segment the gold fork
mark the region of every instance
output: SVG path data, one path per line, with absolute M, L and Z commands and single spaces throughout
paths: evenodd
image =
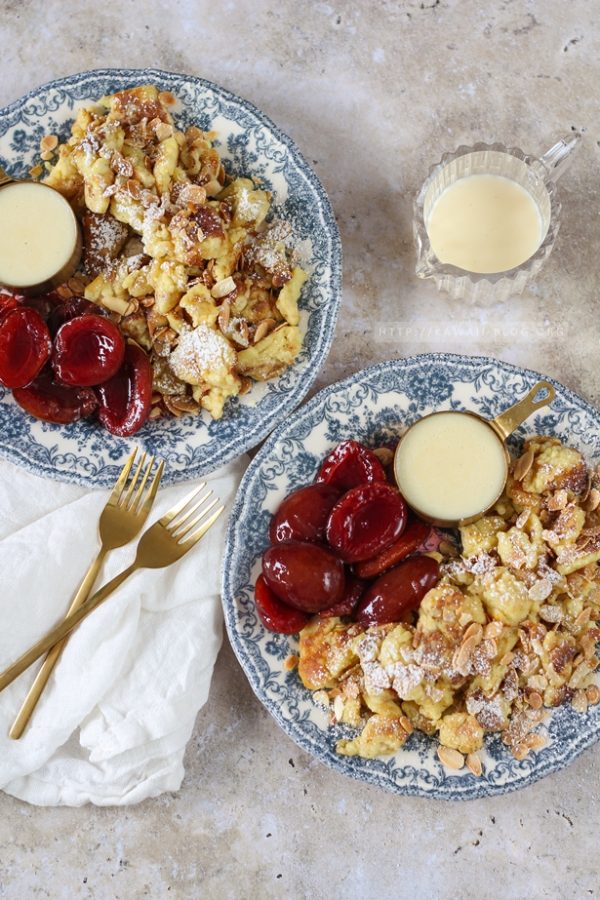
M 146 452 L 141 455 L 128 486 L 127 482 L 137 455 L 135 448 L 128 458 L 101 514 L 98 527 L 101 544 L 100 550 L 88 570 L 67 612 L 71 613 L 80 608 L 89 595 L 104 559 L 108 553 L 129 543 L 143 527 L 154 501 L 164 469 L 164 462 L 160 461 L 150 483 L 146 486 L 156 458 L 152 455 L 146 464 Z M 68 639 L 64 639 L 51 648 L 36 677 L 9 732 L 11 738 L 20 739 L 39 700 Z
M 218 496 L 205 505 L 213 493 L 210 489 L 201 498 L 197 495 L 207 486 L 202 482 L 195 490 L 172 508 L 143 534 L 138 544 L 135 561 L 94 594 L 76 610 L 69 613 L 63 621 L 52 629 L 4 671 L 0 675 L 0 692 L 57 642 L 62 640 L 87 616 L 103 602 L 135 571 L 142 568 L 160 568 L 172 564 L 188 552 L 205 534 L 224 510 L 223 504 L 205 518 L 219 501 Z

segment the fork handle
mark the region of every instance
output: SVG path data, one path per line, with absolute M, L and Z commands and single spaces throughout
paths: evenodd
M 68 635 L 53 646 L 49 651 L 9 731 L 9 737 L 16 740 L 21 737 L 34 711 L 55 666 L 68 640 Z M 69 614 L 80 608 L 89 595 L 107 552 L 102 546 L 95 559 L 91 564 L 78 589 L 68 610 Z
M 65 637 L 85 618 L 105 600 L 137 569 L 142 567 L 134 562 L 89 598 L 76 610 L 70 613 L 55 627 L 33 645 L 12 664 L 0 674 L 0 691 L 7 687 L 35 661 Z

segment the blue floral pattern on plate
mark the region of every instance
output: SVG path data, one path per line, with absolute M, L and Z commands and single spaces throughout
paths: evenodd
M 295 672 L 286 671 L 284 659 L 297 652 L 297 638 L 265 632 L 255 612 L 253 586 L 260 569 L 260 557 L 268 542 L 268 522 L 285 495 L 313 479 L 325 454 L 339 441 L 352 437 L 374 447 L 395 438 L 415 419 L 439 409 L 467 409 L 492 418 L 525 394 L 542 375 L 488 358 L 438 354 L 424 355 L 377 364 L 321 391 L 274 431 L 253 459 L 241 483 L 230 519 L 223 565 L 222 595 L 229 639 L 255 693 L 283 729 L 299 746 L 338 771 L 397 793 L 449 799 L 470 799 L 519 789 L 568 764 L 578 754 L 600 738 L 600 706 L 591 707 L 584 716 L 565 706 L 553 711 L 545 726 L 549 745 L 521 761 L 515 760 L 497 737 L 488 737 L 482 757 L 485 773 L 478 779 L 465 770 L 452 774 L 439 763 L 433 740 L 415 732 L 402 750 L 390 757 L 370 760 L 336 755 L 336 740 L 351 731 L 341 726 L 328 727 L 329 712 L 316 705 Z M 527 434 L 552 433 L 581 450 L 589 462 L 600 458 L 600 414 L 578 396 L 550 378 L 557 395 L 551 406 L 533 415 L 511 438 L 515 450 Z
M 319 371 L 330 348 L 341 295 L 341 246 L 333 212 L 322 186 L 291 140 L 250 103 L 203 79 L 151 69 L 106 69 L 80 73 L 42 86 L 0 111 L 0 164 L 15 177 L 27 177 L 28 169 L 39 160 L 39 143 L 42 135 L 53 133 L 66 140 L 77 108 L 108 94 L 140 83 L 153 83 L 177 97 L 174 115 L 180 128 L 193 124 L 218 132 L 216 144 L 230 172 L 256 178 L 274 193 L 274 215 L 291 222 L 301 262 L 310 274 L 300 300 L 303 348 L 296 362 L 281 377 L 265 384 L 256 383 L 247 394 L 228 403 L 222 419 L 214 422 L 206 413 L 149 423 L 130 441 L 112 436 L 93 422 L 86 421 L 63 427 L 40 422 L 25 414 L 13 401 L 11 393 L 0 388 L 0 455 L 39 474 L 92 486 L 111 486 L 134 442 L 167 460 L 166 483 L 195 478 L 234 458 L 262 440 L 302 400 Z

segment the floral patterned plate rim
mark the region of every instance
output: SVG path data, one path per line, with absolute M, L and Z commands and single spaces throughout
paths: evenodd
M 0 388 L 0 455 L 40 475 L 96 487 L 112 485 L 133 443 L 167 460 L 165 483 L 192 479 L 213 470 L 259 443 L 305 396 L 329 352 L 341 297 L 341 245 L 333 212 L 323 187 L 290 138 L 251 103 L 202 78 L 154 69 L 98 69 L 61 78 L 38 87 L 0 111 L 0 163 L 13 177 L 26 177 L 31 164 L 39 161 L 39 141 L 44 134 L 53 133 L 65 140 L 77 107 L 112 92 L 142 83 L 152 83 L 176 96 L 174 115 L 180 126 L 196 125 L 217 130 L 217 145 L 229 171 L 258 178 L 274 195 L 274 211 L 291 222 L 301 262 L 310 272 L 300 300 L 303 348 L 296 362 L 278 378 L 268 383 L 257 383 L 248 394 L 231 401 L 220 421 L 212 421 L 207 413 L 149 423 L 131 440 L 114 437 L 93 422 L 78 422 L 64 427 L 36 421 L 17 407 L 10 393 Z
M 600 705 L 592 707 L 583 716 L 567 705 L 552 711 L 544 728 L 548 746 L 517 762 L 497 737 L 488 737 L 482 756 L 485 771 L 479 779 L 466 770 L 452 774 L 441 765 L 432 739 L 415 732 L 404 747 L 393 756 L 370 760 L 336 755 L 335 741 L 354 732 L 342 726 L 328 727 L 328 712 L 315 704 L 294 671 L 287 671 L 284 661 L 297 651 L 297 638 L 266 632 L 256 616 L 252 588 L 260 569 L 260 555 L 268 543 L 268 525 L 273 511 L 288 492 L 313 480 L 323 456 L 340 440 L 352 437 L 375 446 L 384 443 L 421 416 L 438 409 L 469 409 L 491 419 L 531 388 L 542 376 L 531 370 L 490 358 L 431 353 L 377 364 L 322 390 L 274 431 L 251 462 L 243 478 L 230 517 L 223 563 L 222 593 L 226 624 L 231 644 L 256 695 L 290 738 L 306 751 L 340 772 L 399 794 L 449 799 L 471 799 L 519 789 L 567 765 L 584 749 L 600 739 Z M 581 398 L 551 378 L 557 394 L 550 407 L 538 411 L 510 438 L 515 451 L 527 434 L 544 433 L 565 438 L 591 461 L 600 457 L 600 414 Z

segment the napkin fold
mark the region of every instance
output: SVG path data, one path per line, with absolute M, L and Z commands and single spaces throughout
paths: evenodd
M 219 576 L 227 510 L 194 549 L 170 568 L 138 571 L 76 629 L 65 648 L 23 737 L 14 742 L 7 733 L 39 668 L 40 660 L 0 694 L 0 789 L 30 803 L 41 805 L 125 805 L 179 788 L 184 774 L 183 757 L 197 713 L 207 699 L 213 667 L 222 640 L 222 616 L 219 595 Z M 109 493 L 42 479 L 5 461 L 0 461 L 0 670 L 4 668 L 65 615 L 71 599 L 98 548 L 97 523 Z M 229 507 L 247 463 L 245 457 L 203 479 Z M 150 525 L 193 488 L 193 482 L 160 489 L 146 525 Z M 97 584 L 104 583 L 134 559 L 136 541 L 110 554 Z

